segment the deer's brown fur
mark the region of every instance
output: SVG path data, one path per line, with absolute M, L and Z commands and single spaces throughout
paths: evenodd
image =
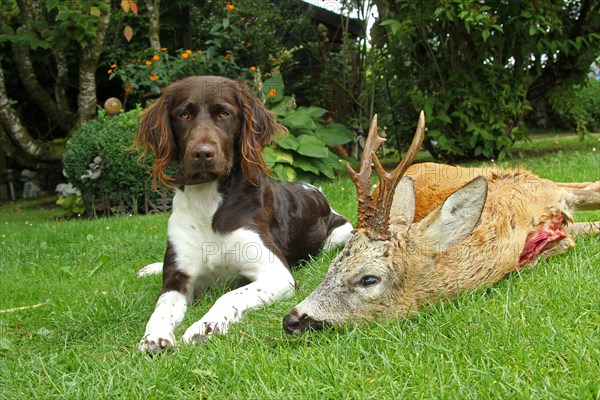
M 578 209 L 600 208 L 600 196 L 595 183 L 560 184 L 541 178 L 526 169 L 464 168 L 432 163 L 412 165 L 397 187 L 389 213 L 388 234 L 374 233 L 368 224 L 359 225 L 346 246 L 333 262 L 323 282 L 284 318 L 284 328 L 290 333 L 297 333 L 310 328 L 319 328 L 326 324 L 336 324 L 351 320 L 371 319 L 379 316 L 405 317 L 432 300 L 453 298 L 459 293 L 494 283 L 517 269 L 534 263 L 540 255 L 549 255 L 564 252 L 575 245 L 571 233 L 600 234 L 600 223 L 574 224 L 571 212 Z

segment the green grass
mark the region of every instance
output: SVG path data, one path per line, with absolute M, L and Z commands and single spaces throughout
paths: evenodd
M 414 317 L 400 321 L 387 321 L 295 337 L 287 336 L 281 328 L 281 317 L 318 285 L 336 252 L 323 253 L 294 273 L 299 283 L 297 294 L 291 299 L 250 313 L 225 336 L 216 338 L 201 346 L 179 346 L 175 351 L 152 357 L 137 353 L 136 347 L 152 310 L 162 280 L 159 276 L 137 279 L 136 269 L 163 256 L 167 215 L 119 217 L 109 219 L 61 221 L 43 202 L 6 204 L 0 207 L 0 310 L 43 303 L 40 307 L 0 314 L 0 399 L 98 399 L 102 398 L 155 399 L 209 398 L 214 399 L 321 399 L 480 398 L 599 399 L 600 395 L 600 242 L 599 238 L 578 239 L 576 248 L 567 254 L 540 262 L 536 267 L 517 273 L 487 289 L 461 296 L 457 301 L 437 304 Z M 563 181 L 600 179 L 600 155 L 589 147 L 515 160 L 501 165 L 524 165 L 544 177 Z M 336 210 L 355 219 L 355 196 L 352 183 L 345 179 L 321 185 Z M 223 289 L 210 291 L 190 309 L 176 333 L 178 337 L 211 306 Z M 600 220 L 600 211 L 577 214 L 577 220 Z

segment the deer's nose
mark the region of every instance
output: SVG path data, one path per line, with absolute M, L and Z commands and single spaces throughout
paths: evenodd
M 290 313 L 283 317 L 283 329 L 289 334 L 297 334 L 303 332 L 301 319 L 295 315 L 291 313 Z
M 324 327 L 324 321 L 318 321 L 310 317 L 305 314 L 299 316 L 297 311 L 294 308 L 290 313 L 283 318 L 283 329 L 289 334 L 298 334 L 303 332 L 309 329 L 320 330 Z

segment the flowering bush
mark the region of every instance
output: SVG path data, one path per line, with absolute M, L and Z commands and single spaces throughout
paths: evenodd
M 107 71 L 110 80 L 119 77 L 123 82 L 123 87 L 126 95 L 138 98 L 149 92 L 158 95 L 161 88 L 176 80 L 195 75 L 219 75 L 237 79 L 251 79 L 253 74 L 256 70 L 256 66 L 238 66 L 238 57 L 247 51 L 248 47 L 252 46 L 252 42 L 244 40 L 241 31 L 235 24 L 231 23 L 230 14 L 236 9 L 230 1 L 226 5 L 228 15 L 223 20 L 213 25 L 209 33 L 211 37 L 202 49 L 181 49 L 171 52 L 166 48 L 162 48 L 158 55 L 148 51 L 142 51 L 126 62 L 119 64 L 113 63 Z

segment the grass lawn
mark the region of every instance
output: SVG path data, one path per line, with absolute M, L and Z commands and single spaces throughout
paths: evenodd
M 452 303 L 438 304 L 410 319 L 374 323 L 367 326 L 348 326 L 341 330 L 290 337 L 281 329 L 281 317 L 313 290 L 323 277 L 335 252 L 324 253 L 294 272 L 299 284 L 297 294 L 290 300 L 249 313 L 243 321 L 233 326 L 229 334 L 199 346 L 178 346 L 175 351 L 151 357 L 136 351 L 162 282 L 159 276 L 138 279 L 134 274 L 139 267 L 163 258 L 167 215 L 117 217 L 108 219 L 63 221 L 55 218 L 54 211 L 39 202 L 3 204 L 0 208 L 0 399 L 98 399 L 102 398 L 157 399 L 209 398 L 214 399 L 322 399 L 479 398 L 600 399 L 600 238 L 577 239 L 577 247 L 565 255 L 540 262 L 536 267 L 515 274 L 490 288 L 462 296 Z M 500 165 L 524 165 L 544 177 L 564 181 L 600 180 L 600 143 L 597 136 L 563 150 L 517 159 Z M 355 220 L 356 199 L 352 183 L 346 179 L 321 184 L 335 209 Z M 224 289 L 214 289 L 190 308 L 182 324 L 176 331 L 177 338 L 212 305 Z M 576 220 L 600 220 L 600 211 L 577 214 Z M 11 308 L 34 305 L 38 307 L 6 312 Z

